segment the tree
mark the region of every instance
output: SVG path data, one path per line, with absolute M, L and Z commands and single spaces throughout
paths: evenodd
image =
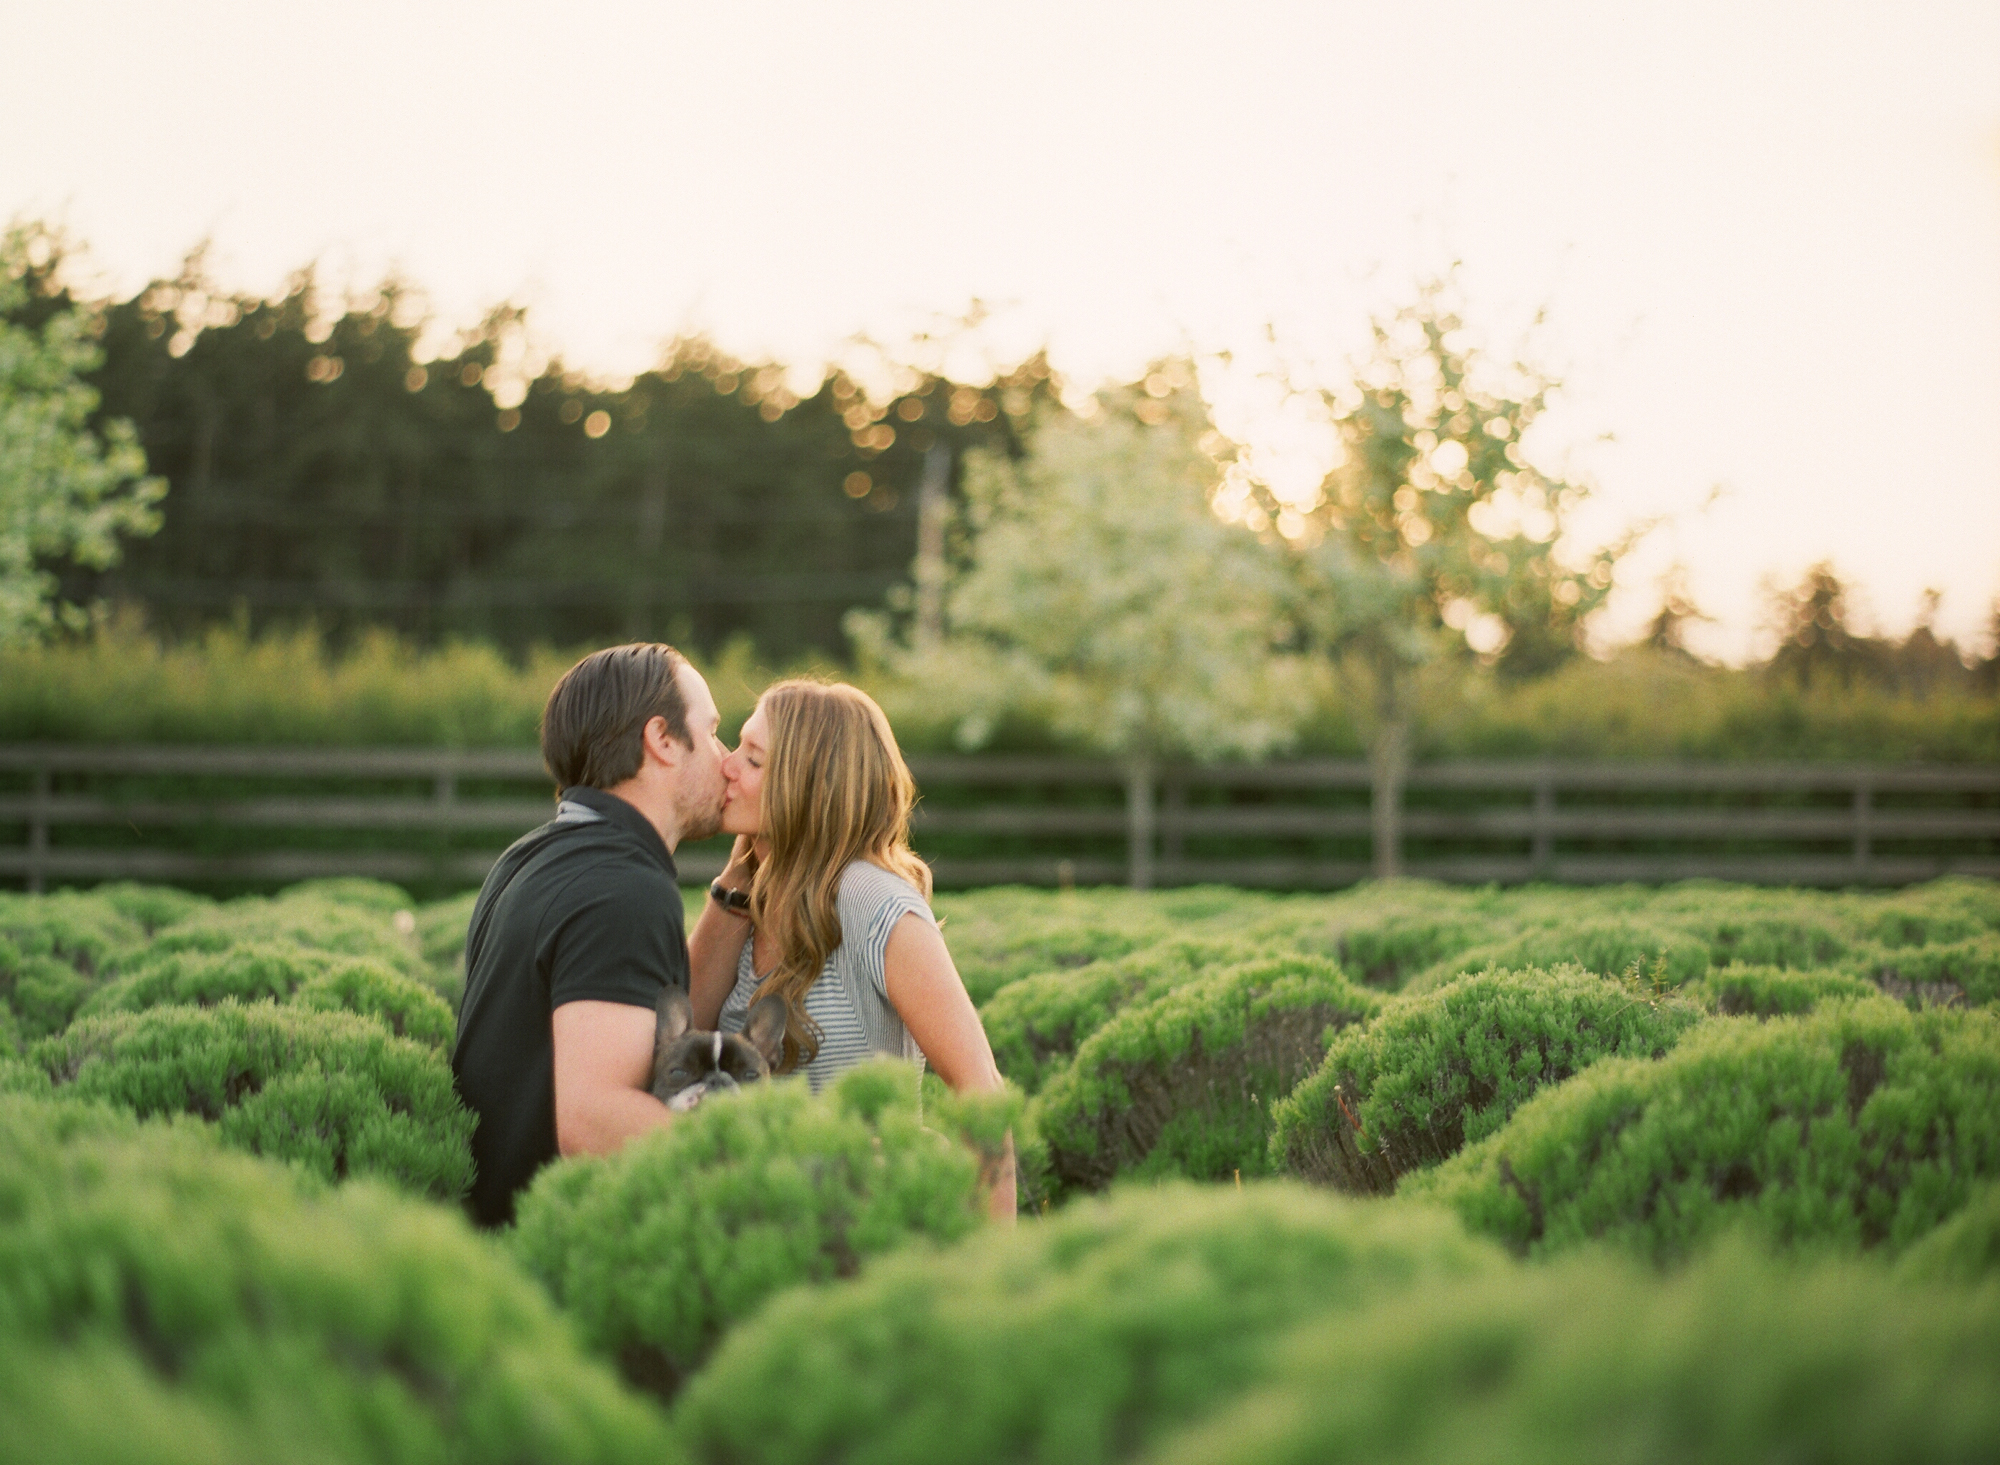
M 1882 671 L 1886 645 L 1856 628 L 1849 588 L 1829 561 L 1812 565 L 1795 586 L 1774 588 L 1768 594 L 1768 620 L 1778 637 L 1778 645 L 1766 667 L 1769 674 L 1809 690 L 1816 682 L 1833 682 L 1846 689 L 1857 679 L 1870 679 Z
M 1023 459 L 985 450 L 968 459 L 964 540 L 959 563 L 946 580 L 944 636 L 890 636 L 886 617 L 857 613 L 849 623 L 858 645 L 934 702 L 948 699 L 960 713 L 960 745 L 977 748 L 1007 709 L 1040 703 L 1059 733 L 1121 760 L 1127 771 L 1133 885 L 1151 883 L 1152 781 L 1160 759 L 1263 753 L 1289 732 L 1272 639 L 1281 618 L 1275 563 L 1253 534 L 1219 519 L 1210 504 L 1221 475 L 1204 443 L 1216 441 L 1187 363 L 1172 361 L 1150 372 L 1142 386 L 1106 392 L 1089 418 L 1045 409 L 1032 427 Z
M 1658 583 L 1661 604 L 1642 639 L 1642 644 L 1655 652 L 1688 660 L 1698 660 L 1687 642 L 1687 628 L 1695 622 L 1712 622 L 1714 618 L 1701 611 L 1692 598 L 1688 572 L 1684 565 L 1677 562 L 1669 567 Z
M 1382 878 L 1400 873 L 1400 801 L 1408 758 L 1416 674 L 1434 661 L 1475 648 L 1492 659 L 1503 676 L 1522 677 L 1550 671 L 1580 647 L 1584 621 L 1607 596 L 1615 562 L 1632 540 L 1572 557 L 1557 552 L 1568 517 L 1587 494 L 1586 486 L 1542 471 L 1525 454 L 1521 440 L 1541 415 L 1558 383 L 1529 364 L 1496 367 L 1467 342 L 1448 279 L 1422 287 L 1414 304 L 1375 324 L 1373 353 L 1350 387 L 1293 386 L 1320 402 L 1336 434 L 1340 458 L 1308 505 L 1283 503 L 1266 487 L 1260 491 L 1262 518 L 1297 531 L 1286 539 L 1293 576 L 1293 605 L 1305 642 L 1344 669 L 1365 671 L 1375 705 L 1372 743 L 1375 873 Z
M 130 424 L 118 419 L 91 427 L 99 396 L 82 378 L 99 363 L 90 314 L 78 306 L 43 312 L 38 323 L 24 312 L 30 300 L 29 277 L 46 263 L 48 240 L 40 230 L 14 225 L 0 239 L 0 642 L 25 637 L 77 615 L 56 602 L 57 579 L 44 564 L 63 558 L 101 567 L 117 560 L 119 533 L 148 534 L 159 522 L 152 506 L 165 491 L 163 482 L 145 477 L 146 460 Z

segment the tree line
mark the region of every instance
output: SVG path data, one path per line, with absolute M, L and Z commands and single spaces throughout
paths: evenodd
M 1586 490 L 1538 471 L 1518 446 L 1556 384 L 1526 364 L 1485 361 L 1467 347 L 1448 281 L 1378 323 L 1374 353 L 1339 390 L 1310 386 L 1342 448 L 1314 506 L 1289 506 L 1229 468 L 1236 449 L 1213 430 L 1188 362 L 1164 362 L 1070 413 L 1044 354 L 971 384 L 946 377 L 939 339 L 873 352 L 863 373 L 834 366 L 805 391 L 781 362 L 740 362 L 700 335 L 667 342 L 655 367 L 618 386 L 596 382 L 555 359 L 526 370 L 524 313 L 503 305 L 435 351 L 412 290 L 392 279 L 359 297 L 331 300 L 308 268 L 271 298 L 223 289 L 196 250 L 177 273 L 123 298 L 79 298 L 69 269 L 78 251 L 61 233 L 30 223 L 9 230 L 0 287 L 0 332 L 35 349 L 8 356 L 19 376 L 42 354 L 82 368 L 56 415 L 87 413 L 111 456 L 86 463 L 70 530 L 1 536 L 0 551 L 34 556 L 65 604 L 133 604 L 167 638 L 227 620 L 250 632 L 310 623 L 338 641 L 363 628 L 386 628 L 419 643 L 472 638 L 510 649 L 660 636 L 707 650 L 746 637 L 766 659 L 868 653 L 888 628 L 851 612 L 893 604 L 912 649 L 941 648 L 948 621 L 970 630 L 981 595 L 1012 619 L 1029 602 L 1065 637 L 1111 625 L 1133 586 L 1116 578 L 1103 605 L 1077 593 L 1122 554 L 1208 555 L 1163 530 L 1224 502 L 1276 558 L 1235 545 L 1204 587 L 1223 596 L 1244 646 L 1170 654 L 1155 692 L 1165 705 L 1182 699 L 1172 667 L 1204 678 L 1260 646 L 1306 650 L 1363 668 L 1385 727 L 1405 721 L 1411 674 L 1436 660 L 1481 656 L 1509 681 L 1537 678 L 1577 655 L 1629 540 L 1578 557 L 1555 552 L 1564 519 Z M 1935 596 L 1909 636 L 1891 640 L 1860 629 L 1839 574 L 1823 564 L 1769 595 L 1773 677 L 1803 686 L 1865 683 L 1919 695 L 2000 682 L 2000 605 L 1988 654 L 1936 635 Z M 1154 565 L 1166 578 L 1136 600 L 1135 641 L 1050 653 L 1079 674 L 1100 654 L 1124 667 L 1159 638 L 1152 623 L 1196 614 L 1176 565 Z M 1670 575 L 1647 642 L 1683 656 L 1700 611 Z M 977 592 L 980 536 L 1000 547 L 1012 523 L 1015 566 Z M 981 496 L 981 465 L 1016 465 L 1027 477 Z M 158 476 L 120 500 L 108 487 L 119 465 Z M 51 437 L 18 411 L 23 442 Z
M 63 600 L 133 603 L 168 636 L 233 618 L 256 630 L 311 620 L 336 639 L 363 627 L 388 627 L 413 639 L 478 638 L 508 647 L 664 637 L 708 648 L 748 635 L 765 655 L 845 654 L 841 615 L 910 580 L 926 471 L 946 495 L 969 448 L 1019 452 L 1022 424 L 1059 386 L 1039 354 L 975 386 L 887 358 L 869 387 L 837 368 L 801 397 L 781 363 L 739 361 L 698 334 L 669 341 L 656 368 L 610 387 L 552 360 L 506 392 L 507 360 L 525 338 L 522 312 L 501 306 L 430 359 L 419 359 L 425 324 L 407 289 L 391 280 L 359 299 L 331 300 L 308 269 L 272 299 L 223 289 L 194 252 L 179 273 L 122 298 L 79 300 L 63 266 L 74 251 L 60 235 L 36 228 L 18 250 L 19 290 L 3 318 L 34 329 L 83 305 L 100 359 L 83 377 L 98 394 L 95 423 L 131 422 L 151 472 L 167 482 L 157 533 L 128 539 L 116 565 L 57 563 Z

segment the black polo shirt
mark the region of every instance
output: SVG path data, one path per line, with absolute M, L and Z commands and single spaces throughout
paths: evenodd
M 578 1000 L 610 1001 L 652 1009 L 664 987 L 689 988 L 689 966 L 676 867 L 656 829 L 637 809 L 614 795 L 590 788 L 571 788 L 562 799 L 601 815 L 597 820 L 552 821 L 514 843 L 489 872 L 471 917 L 465 955 L 466 981 L 452 1062 L 459 1095 L 478 1118 L 472 1144 L 477 1170 L 469 1206 L 480 1226 L 500 1226 L 512 1221 L 516 1196 L 542 1165 L 557 1155 L 551 1015 L 555 1007 Z

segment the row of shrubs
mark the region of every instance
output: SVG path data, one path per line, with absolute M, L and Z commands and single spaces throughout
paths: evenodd
M 1969 1055 L 1991 1040 L 1975 1010 L 2000 999 L 2000 889 L 1971 879 L 1883 894 L 1766 891 L 1702 882 L 1663 888 L 1464 890 L 1405 881 L 1327 898 L 1180 890 L 1138 907 L 1129 892 L 946 896 L 947 930 L 967 969 L 1002 1070 L 1032 1096 L 1029 1201 L 1040 1206 L 1125 1176 L 1224 1179 L 1284 1171 L 1360 1194 L 1391 1194 L 1401 1178 L 1497 1133 L 1529 1098 L 1610 1057 L 1658 1061 L 1691 1030 L 1723 1018 L 1800 1017 L 1831 1000 L 1894 999 L 1896 1013 L 1937 1011 L 1964 1028 Z M 1742 1062 L 1778 1062 L 1761 1048 Z
M 74 1264 L 96 1312 L 9 1329 L 33 1436 L 78 1459 L 151 1427 L 158 1458 L 288 1458 L 287 1437 L 337 1440 L 316 1458 L 618 1458 L 638 1448 L 668 1460 L 1540 1458 L 1618 1451 L 1762 1457 L 1811 1439 L 1815 1457 L 1973 1458 L 2000 1437 L 1987 1395 L 1961 1385 L 1997 1354 L 1992 1279 L 2000 1265 L 2000 1022 L 1939 953 L 1980 948 L 2000 932 L 2000 891 L 1959 881 L 1881 897 L 1679 888 L 1666 891 L 1448 892 L 1412 884 L 1323 899 L 1213 892 L 994 893 L 946 898 L 948 932 L 1007 1071 L 1035 1093 L 1019 1104 L 962 1105 L 895 1065 L 863 1069 L 819 1097 L 775 1083 L 606 1158 L 551 1165 L 522 1200 L 520 1225 L 499 1239 L 474 1237 L 443 1203 L 463 1194 L 468 1119 L 451 1092 L 443 1045 L 462 902 L 418 911 L 391 888 L 353 881 L 224 905 L 136 888 L 0 902 L 0 954 L 16 1057 L 0 1063 L 0 1129 L 12 1124 L 26 1187 L 129 1209 L 128 1226 L 195 1268 L 207 1248 L 236 1249 L 207 1303 L 169 1268 L 95 1253 Z M 49 1203 L 0 1205 L 0 1300 L 10 1321 L 52 1306 L 69 1251 L 116 1237 L 94 1212 L 45 1220 Z M 355 1298 L 383 1290 L 365 1327 L 312 1269 L 264 1283 L 256 1224 L 181 1218 L 206 1195 L 308 1248 L 323 1235 Z M 490 1276 L 537 1279 L 586 1353 L 550 1352 L 539 1374 L 504 1351 L 498 1335 L 540 1335 L 486 1295 Z M 1030 1202 L 1052 1208 L 1010 1236 L 977 1226 L 977 1173 L 1015 1133 Z M 478 1316 L 456 1330 L 425 1312 L 393 1249 L 378 1261 L 343 1237 L 425 1231 L 425 1264 Z M 67 1377 L 123 1388 L 133 1408 L 77 1423 L 57 1419 Z M 560 1443 L 459 1417 L 503 1419 L 521 1398 L 554 1399 L 537 1424 Z M 1545 957 L 1550 964 L 1442 969 L 1483 947 Z M 1695 1259 L 1668 1284 L 1589 1243 L 1667 1263 Z M 1941 1402 L 1917 1419 L 1906 1394 L 1937 1379 Z M 304 1395 L 320 1353 L 336 1353 L 335 1381 Z M 1883 1323 L 1830 1341 L 1820 1331 L 1877 1311 Z M 285 1355 L 264 1383 L 244 1381 L 261 1349 Z M 1897 975 L 1851 964 L 1854 952 L 1892 953 Z M 666 1420 L 615 1377 L 676 1401 Z M 465 1368 L 499 1372 L 476 1404 Z M 1653 1399 L 1670 1382 L 1689 1396 L 1678 1413 Z
M 1992 1286 L 2000 1187 L 1989 1186 L 1894 1272 L 1864 1261 L 1797 1262 L 1726 1244 L 1669 1277 L 1595 1253 L 1528 1268 L 1411 1200 L 1348 1201 L 1283 1180 L 1228 1187 L 1130 1187 L 1012 1231 L 973 1231 L 960 1204 L 966 1163 L 915 1125 L 899 1080 L 877 1070 L 821 1104 L 783 1085 L 712 1108 L 709 1141 L 762 1135 L 724 1171 L 704 1163 L 699 1141 L 641 1146 L 615 1161 L 553 1167 L 533 1191 L 519 1234 L 497 1243 L 472 1234 L 458 1215 L 362 1181 L 329 1190 L 284 1167 L 225 1152 L 199 1124 L 147 1122 L 78 1100 L 0 1096 L 0 1400 L 22 1458 L 123 1461 L 1014 1461 L 1588 1460 L 1650 1458 L 1962 1461 L 2000 1452 L 2000 1311 Z M 812 1252 L 772 1199 L 796 1181 L 805 1152 L 902 1178 L 846 1191 L 847 1262 L 824 1252 L 786 1280 L 784 1252 Z M 692 1374 L 669 1414 L 622 1386 L 605 1357 L 634 1358 Z M 676 1222 L 684 1212 L 749 1258 L 722 1268 Z M 703 1319 L 703 1292 L 737 1285 L 756 1296 L 728 1317 Z

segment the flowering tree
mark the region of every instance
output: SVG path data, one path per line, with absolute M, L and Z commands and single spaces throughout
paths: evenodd
M 1137 388 L 1108 393 L 1090 417 L 1047 412 L 1033 428 L 1023 460 L 976 453 L 967 462 L 964 557 L 945 587 L 946 632 L 940 641 L 894 639 L 880 616 L 856 616 L 849 622 L 858 644 L 933 703 L 948 702 L 958 714 L 960 745 L 977 748 L 1009 707 L 1045 706 L 1057 731 L 1121 760 L 1129 775 L 1134 884 L 1151 882 L 1151 782 L 1159 759 L 1264 753 L 1289 732 L 1281 659 L 1273 655 L 1272 635 L 1281 618 L 1279 567 L 1251 532 L 1218 519 L 1210 504 L 1221 473 L 1209 447 L 1220 446 L 1185 363 L 1167 363 Z
M 1557 552 L 1565 522 L 1588 489 L 1538 469 L 1522 450 L 1522 438 L 1546 407 L 1556 383 L 1526 364 L 1497 367 L 1468 346 L 1444 284 L 1433 284 L 1410 307 L 1375 325 L 1373 353 L 1351 386 L 1296 388 L 1319 398 L 1338 438 L 1339 459 L 1309 504 L 1283 503 L 1265 487 L 1255 518 L 1297 531 L 1288 538 L 1295 613 L 1309 643 L 1345 667 L 1365 668 L 1374 699 L 1373 774 L 1375 871 L 1379 877 L 1400 874 L 1399 816 L 1417 674 L 1423 667 L 1468 645 L 1495 658 L 1503 675 L 1547 671 L 1578 648 L 1585 619 L 1608 594 L 1614 563 L 1631 541 L 1579 554 Z
M 0 239 L 0 643 L 42 631 L 58 620 L 55 577 L 40 566 L 44 559 L 64 557 L 99 568 L 117 560 L 119 533 L 149 534 L 159 523 L 150 506 L 165 492 L 161 480 L 145 478 L 146 459 L 128 422 L 114 421 L 93 432 L 89 420 L 99 397 L 81 378 L 99 361 L 86 313 L 76 305 L 56 310 L 37 327 L 22 319 L 36 236 L 17 226 Z

